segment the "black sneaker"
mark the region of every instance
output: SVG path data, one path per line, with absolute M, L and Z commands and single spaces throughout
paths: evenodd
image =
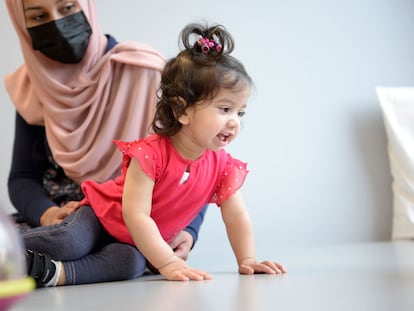
M 56 265 L 53 263 L 50 255 L 41 253 L 33 250 L 26 250 L 27 272 L 29 276 L 33 277 L 36 282 L 37 288 L 46 286 L 54 276 L 56 272 Z

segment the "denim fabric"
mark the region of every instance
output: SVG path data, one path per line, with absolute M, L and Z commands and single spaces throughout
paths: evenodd
M 143 275 L 146 265 L 146 260 L 138 250 L 133 246 L 118 242 L 111 237 L 102 226 L 89 206 L 82 206 L 75 212 L 69 216 L 61 223 L 56 225 L 38 227 L 25 231 L 22 235 L 26 248 L 49 254 L 55 260 L 63 261 L 66 277 L 66 284 L 83 284 L 130 279 Z

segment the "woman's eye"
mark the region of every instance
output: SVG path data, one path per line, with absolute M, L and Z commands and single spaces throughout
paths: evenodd
M 46 19 L 47 18 L 47 14 L 43 13 L 42 14 L 38 14 L 30 16 L 30 20 L 37 21 L 42 21 Z
M 72 1 L 68 1 L 64 3 L 62 3 L 62 7 L 61 5 L 60 10 L 61 14 L 66 15 L 68 15 L 74 13 L 78 10 L 78 5 L 76 2 Z
M 66 13 L 71 12 L 75 7 L 75 5 L 73 4 L 68 4 L 70 5 L 66 5 L 63 7 L 63 11 Z

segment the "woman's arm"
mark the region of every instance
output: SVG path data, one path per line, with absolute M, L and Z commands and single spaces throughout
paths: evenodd
M 225 224 L 228 237 L 234 253 L 236 257 L 239 269 L 239 273 L 244 274 L 262 273 L 277 274 L 286 272 L 285 268 L 279 263 L 272 261 L 268 261 L 258 262 L 256 258 L 253 229 L 250 217 L 246 209 L 240 193 L 238 192 L 229 197 L 226 201 L 222 203 L 221 208 L 222 217 Z
M 169 280 L 190 280 L 188 279 L 199 280 L 209 278 L 209 274 L 190 268 L 185 261 L 176 256 L 170 246 L 164 240 L 161 235 L 155 222 L 150 216 L 152 205 L 152 198 L 154 183 L 152 179 L 143 172 L 137 160 L 131 159 L 126 176 L 123 194 L 123 217 L 126 224 L 137 247 L 152 265 L 157 269 Z
M 30 125 L 16 112 L 15 125 L 15 134 L 12 155 L 11 167 L 8 179 L 8 188 L 10 200 L 19 213 L 21 217 L 31 225 L 36 226 L 40 226 L 40 218 L 47 209 L 56 204 L 50 200 L 42 185 L 42 176 L 48 161 L 46 156 L 44 127 Z
M 199 213 L 195 218 L 185 229 L 175 236 L 173 240 L 170 244 L 170 246 L 174 251 L 177 256 L 185 260 L 187 259 L 191 250 L 194 246 L 197 240 L 198 236 L 198 232 L 203 221 L 205 213 L 207 209 L 208 205 L 206 205 Z
M 207 205 L 203 207 L 203 208 L 195 218 L 184 230 L 185 231 L 189 233 L 191 235 L 193 239 L 193 244 L 191 245 L 191 249 L 197 241 L 198 237 L 198 233 L 203 222 L 206 211 L 207 211 L 208 205 Z

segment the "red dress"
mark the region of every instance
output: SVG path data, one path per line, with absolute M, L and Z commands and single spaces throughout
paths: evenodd
M 194 161 L 183 159 L 175 149 L 170 138 L 154 134 L 146 138 L 129 142 L 115 142 L 123 153 L 123 162 L 121 175 L 115 179 L 100 184 L 90 180 L 82 183 L 82 189 L 85 195 L 82 204 L 91 206 L 102 224 L 111 235 L 120 241 L 134 245 L 132 238 L 123 220 L 122 213 L 122 193 L 126 172 L 131 158 L 137 159 L 142 169 L 155 183 L 153 193 L 152 208 L 150 216 L 154 219 L 162 236 L 166 242 L 171 242 L 175 235 L 184 229 L 195 217 L 206 204 L 211 203 L 219 205 L 242 186 L 248 172 L 246 168 L 247 164 L 234 158 L 223 149 L 216 152 L 208 150 L 198 159 Z M 183 174 L 189 169 L 188 178 L 182 183 Z

